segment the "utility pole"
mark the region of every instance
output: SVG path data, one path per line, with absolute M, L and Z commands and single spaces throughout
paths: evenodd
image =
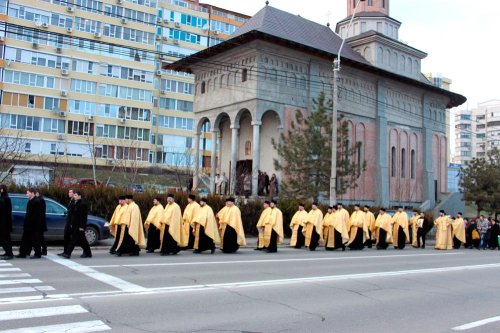
M 330 189 L 330 196 L 329 201 L 331 206 L 336 204 L 337 197 L 336 193 L 337 187 L 337 171 L 336 173 L 337 165 L 337 144 L 338 124 L 337 120 L 338 116 L 338 89 L 339 91 L 338 82 L 339 80 L 338 73 L 341 67 L 341 52 L 345 42 L 346 37 L 349 33 L 359 3 L 366 0 L 357 0 L 355 7 L 345 34 L 342 38 L 342 42 L 337 55 L 333 62 L 333 96 L 332 100 L 333 104 L 332 117 L 332 149 L 331 166 Z

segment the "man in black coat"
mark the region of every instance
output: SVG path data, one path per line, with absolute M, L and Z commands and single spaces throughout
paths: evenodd
M 10 233 L 12 232 L 12 206 L 10 198 L 9 198 L 6 185 L 2 184 L 0 186 L 0 244 L 3 248 L 5 252 L 0 258 L 0 259 L 5 260 L 10 260 L 14 258 L 12 250 L 12 246 Z
M 72 230 L 71 225 L 71 220 L 75 204 L 75 201 L 73 197 L 74 195 L 73 189 L 69 189 L 68 194 L 68 196 L 70 200 L 67 206 L 66 225 L 65 223 L 64 234 L 64 248 L 63 252 L 57 255 L 61 256 L 65 253 L 66 253 L 71 241 Z
M 41 207 L 42 229 L 39 236 L 40 237 L 41 251 L 42 255 L 47 255 L 47 247 L 46 242 L 44 237 L 44 233 L 48 231 L 47 227 L 46 218 L 46 203 L 40 189 L 37 188 L 35 194 L 39 201 L 41 206 Z
M 88 207 L 86 203 L 82 201 L 81 194 L 79 190 L 75 190 L 73 196 L 75 202 L 71 216 L 71 227 L 72 233 L 70 242 L 67 249 L 65 251 L 61 256 L 65 258 L 69 259 L 76 245 L 79 245 L 83 250 L 83 254 L 79 257 L 84 258 L 88 258 L 92 257 L 91 249 L 85 235 L 85 230 L 87 226 L 88 211 Z
M 31 188 L 27 190 L 28 200 L 23 228 L 23 233 L 19 253 L 16 257 L 19 258 L 25 258 L 30 255 L 32 248 L 34 251 L 34 256 L 30 257 L 32 259 L 36 259 L 41 258 L 41 252 L 40 235 L 43 231 L 42 210 L 41 204 L 35 193 L 35 189 Z

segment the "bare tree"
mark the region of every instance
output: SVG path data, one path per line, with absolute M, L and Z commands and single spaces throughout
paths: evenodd
M 88 123 L 88 130 L 86 135 L 85 136 L 86 144 L 87 142 L 88 151 L 90 155 L 92 167 L 92 172 L 94 183 L 97 186 L 96 168 L 97 164 L 97 159 L 96 155 L 97 151 L 96 136 L 95 138 L 94 128 L 93 124 L 89 122 L 84 122 L 86 127 Z
M 194 157 L 194 153 L 192 149 L 188 148 L 185 149 L 164 147 L 163 153 L 165 153 L 165 156 L 171 156 L 171 159 L 169 159 L 169 168 L 173 173 L 175 177 L 177 183 L 177 187 L 181 188 L 188 187 L 185 181 L 191 179 L 193 175 Z M 194 191 L 198 189 L 192 189 Z
M 139 172 L 142 166 L 143 158 L 142 153 L 144 152 L 139 153 L 139 150 L 143 150 L 140 146 L 140 141 L 134 140 L 129 140 L 128 145 L 123 147 L 117 147 L 118 153 L 114 163 L 116 167 L 118 167 L 122 174 L 125 180 L 130 183 L 136 183 Z
M 5 180 L 9 175 L 9 170 L 14 166 L 18 165 L 22 161 L 26 159 L 27 152 L 25 152 L 27 140 L 23 132 L 19 130 L 11 130 L 0 127 L 0 183 L 5 181 Z

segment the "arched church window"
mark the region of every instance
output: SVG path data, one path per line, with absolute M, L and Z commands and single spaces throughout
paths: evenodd
M 391 150 L 391 177 L 396 177 L 396 148 L 393 146 Z
M 204 94 L 206 91 L 206 83 L 204 80 L 201 84 L 201 94 Z
M 250 155 L 252 154 L 252 144 L 250 140 L 247 140 L 245 143 L 245 155 L 249 156 Z
M 410 173 L 411 179 L 415 179 L 416 169 L 416 160 L 415 151 L 413 148 L 411 151 L 411 164 Z
M 247 80 L 247 70 L 246 68 L 242 70 L 242 82 L 248 81 Z

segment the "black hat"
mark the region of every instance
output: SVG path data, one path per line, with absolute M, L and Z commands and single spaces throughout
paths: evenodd
M 444 210 L 440 210 L 440 214 L 441 213 L 445 214 L 445 211 Z
M 319 204 L 316 202 L 314 202 L 311 204 L 317 206 Z
M 334 207 L 333 206 L 329 206 L 328 209 L 333 209 Z
M 337 206 L 343 206 L 343 204 L 339 202 L 338 204 L 337 202 Z
M 463 215 L 462 212 L 458 212 L 457 214 L 462 216 Z
M 265 200 L 264 203 L 265 204 L 270 205 L 271 202 L 269 200 Z
M 207 203 L 207 198 L 202 198 L 201 197 L 200 202 L 204 202 Z
M 126 198 L 126 196 L 122 195 L 117 198 L 120 200 L 125 200 Z
M 153 199 L 155 199 L 160 202 L 161 202 L 161 198 L 158 196 Z
M 235 202 L 235 198 L 231 197 L 227 197 L 225 201 L 228 202 L 233 202 L 234 203 Z
M 271 203 L 275 203 L 273 204 L 277 205 L 277 201 L 275 200 L 271 200 Z
M 360 207 L 360 204 L 358 203 L 353 205 L 356 207 Z
M 196 196 L 192 194 L 189 194 L 188 197 L 189 199 L 194 200 L 196 199 Z
M 128 194 L 124 197 L 126 197 L 126 199 L 133 199 L 133 195 L 132 194 Z
M 366 205 L 364 205 L 364 208 L 370 209 L 370 206 Z
M 299 203 L 298 206 L 305 207 L 305 204 L 303 203 Z
M 384 212 L 386 212 L 386 208 L 381 207 L 380 210 Z
M 174 198 L 174 195 L 170 193 L 167 195 L 167 198 Z

